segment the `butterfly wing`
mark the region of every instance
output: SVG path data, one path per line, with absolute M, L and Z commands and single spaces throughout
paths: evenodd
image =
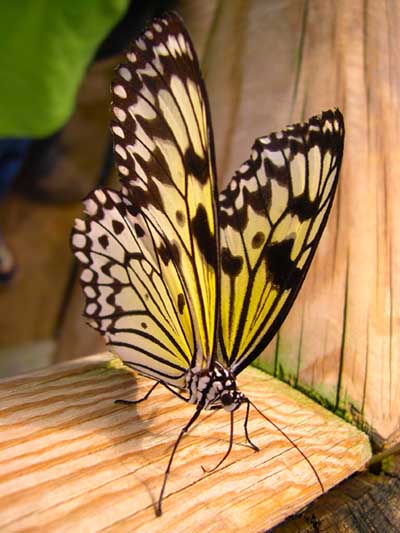
M 177 272 L 193 319 L 196 343 L 196 364 L 209 365 L 214 351 L 216 332 L 218 238 L 217 234 L 213 147 L 207 98 L 194 48 L 178 16 L 170 14 L 155 21 L 132 46 L 127 56 L 127 61 L 117 69 L 116 78 L 112 88 L 113 94 L 112 108 L 114 116 L 112 127 L 117 165 L 124 184 L 123 194 L 130 209 L 141 213 L 146 220 L 149 230 L 161 256 L 166 250 Z
M 81 282 L 86 299 L 85 313 L 90 325 L 102 333 L 111 349 L 127 364 L 146 375 L 182 388 L 185 386 L 185 374 L 190 365 L 194 348 L 193 330 L 185 296 L 178 273 L 164 253 L 164 261 L 158 254 L 146 221 L 140 213 L 132 214 L 125 205 L 120 194 L 113 190 L 99 189 L 90 194 L 85 203 L 87 220 L 76 220 L 71 240 L 73 251 L 83 266 Z
M 339 110 L 325 112 L 303 124 L 296 124 L 279 133 L 257 139 L 253 147 L 250 158 L 243 164 L 219 197 L 220 215 L 221 277 L 221 313 L 219 357 L 236 375 L 255 359 L 272 339 L 289 311 L 305 277 L 328 217 L 335 193 L 343 152 L 344 130 L 343 118 Z

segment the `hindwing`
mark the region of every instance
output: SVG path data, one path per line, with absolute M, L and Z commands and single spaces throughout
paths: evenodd
M 128 365 L 146 375 L 183 388 L 185 384 L 185 374 L 191 363 L 195 343 L 191 318 L 181 281 L 173 262 L 161 257 L 144 217 L 140 213 L 132 214 L 123 202 L 120 194 L 113 190 L 99 189 L 91 193 L 85 202 L 86 220 L 76 219 L 71 241 L 72 249 L 82 265 L 81 283 L 86 299 L 85 313 L 90 325 L 102 333 L 109 347 Z
M 253 147 L 250 158 L 243 164 L 219 197 L 220 221 L 221 293 L 220 359 L 236 374 L 258 356 L 274 336 L 288 312 L 303 282 L 325 225 L 332 205 L 342 158 L 344 135 L 343 118 L 339 110 L 325 112 L 302 124 L 296 124 L 281 132 L 257 139 Z

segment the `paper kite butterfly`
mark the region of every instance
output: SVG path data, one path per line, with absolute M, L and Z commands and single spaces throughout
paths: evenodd
M 204 409 L 224 409 L 230 413 L 233 428 L 233 412 L 242 404 L 246 405 L 245 433 L 249 444 L 256 450 L 247 433 L 247 421 L 251 402 L 236 386 L 236 376 L 258 356 L 272 339 L 291 308 L 312 260 L 332 206 L 342 158 L 344 135 L 343 118 L 339 110 L 330 110 L 308 120 L 256 140 L 248 160 L 243 163 L 222 192 L 218 192 L 209 105 L 196 53 L 180 18 L 174 14 L 167 14 L 153 22 L 131 46 L 124 63 L 118 69 L 112 87 L 112 129 L 116 161 L 122 184 L 121 190 L 97 189 L 85 200 L 86 220 L 76 220 L 72 236 L 72 249 L 83 267 L 81 281 L 86 298 L 85 314 L 90 324 L 102 334 L 113 352 L 128 366 L 155 381 L 146 398 L 159 383 L 195 407 L 194 415 L 181 430 L 170 457 L 156 511 L 159 516 L 166 482 L 175 452 L 182 437 Z

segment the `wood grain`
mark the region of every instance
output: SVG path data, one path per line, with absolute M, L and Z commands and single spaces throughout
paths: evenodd
M 398 533 L 400 521 L 400 455 L 390 457 L 390 462 L 379 472 L 363 472 L 346 480 L 314 502 L 296 516 L 290 518 L 280 525 L 273 529 L 273 533 L 314 533 L 319 530 L 328 533 L 353 533 L 377 531 L 383 531 L 387 533 Z
M 397 229 L 397 207 L 399 195 L 400 133 L 397 118 L 400 110 L 400 72 L 397 47 L 400 24 L 400 3 L 393 1 L 362 2 L 300 0 L 267 2 L 256 0 L 250 3 L 235 0 L 219 4 L 205 60 L 206 76 L 215 127 L 220 184 L 225 183 L 247 157 L 254 139 L 289 123 L 299 121 L 330 107 L 340 107 L 345 116 L 346 130 L 345 156 L 338 195 L 324 235 L 303 288 L 288 318 L 261 360 L 265 368 L 276 375 L 320 397 L 367 429 L 377 445 L 389 447 L 400 440 L 400 337 L 398 324 L 400 319 L 400 238 Z
M 301 508 L 320 494 L 319 486 L 309 465 L 281 435 L 253 411 L 250 422 L 250 434 L 261 450 L 257 453 L 245 446 L 242 426 L 244 412 L 238 412 L 233 450 L 225 464 L 212 474 L 203 474 L 200 465 L 210 468 L 221 458 L 227 447 L 229 423 L 227 413 L 204 413 L 200 421 L 184 439 L 177 455 L 167 487 L 162 518 L 155 518 L 153 505 L 158 496 L 165 466 L 178 432 L 193 411 L 193 406 L 186 405 L 165 390 L 156 390 L 151 399 L 137 406 L 123 406 L 112 403 L 115 398 L 138 398 L 148 389 L 150 381 L 110 364 L 110 355 L 103 354 L 52 367 L 46 370 L 0 382 L 0 527 L 2 531 L 30 530 L 63 531 L 79 530 L 144 531 L 187 531 L 194 530 L 247 532 L 265 530 Z M 286 385 L 255 369 L 248 369 L 240 378 L 241 389 L 297 443 L 312 462 L 328 489 L 364 465 L 371 455 L 367 437 Z

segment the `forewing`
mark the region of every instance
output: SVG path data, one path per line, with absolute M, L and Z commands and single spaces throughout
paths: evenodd
M 120 194 L 113 190 L 99 189 L 90 194 L 85 203 L 87 218 L 83 220 L 76 219 L 71 239 L 74 254 L 82 264 L 81 284 L 86 298 L 85 314 L 90 325 L 102 333 L 111 349 L 127 364 L 144 374 L 179 387 L 185 387 L 185 374 L 191 363 L 194 350 L 194 340 L 190 314 L 182 285 L 174 264 L 165 256 L 161 261 L 145 219 L 138 213 L 132 214 L 122 201 Z
M 160 239 L 167 248 L 181 279 L 182 285 L 196 325 L 196 349 L 205 366 L 210 363 L 214 349 L 216 332 L 217 284 L 217 249 L 214 156 L 207 99 L 195 51 L 179 17 L 172 13 L 160 19 L 156 19 L 146 32 L 133 43 L 125 63 L 118 68 L 113 88 L 113 132 L 117 165 L 125 186 L 123 193 L 129 206 L 141 212 L 146 219 L 154 240 Z
M 243 164 L 220 196 L 221 296 L 220 357 L 236 375 L 259 355 L 275 334 L 290 309 L 308 269 L 325 225 L 334 198 L 343 152 L 344 130 L 343 118 L 339 110 L 325 112 L 303 124 L 294 125 L 281 132 L 257 139 L 253 147 L 250 159 Z

